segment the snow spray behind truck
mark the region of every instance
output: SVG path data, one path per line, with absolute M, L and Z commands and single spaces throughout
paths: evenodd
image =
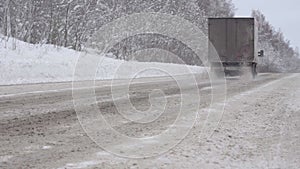
M 254 77 L 257 75 L 256 67 L 257 65 L 257 56 L 263 57 L 263 52 L 262 50 L 258 52 L 257 48 L 258 36 L 256 23 L 254 18 L 208 18 L 208 28 L 210 45 L 209 46 L 209 59 L 211 66 L 212 71 L 219 75 L 222 74 L 228 76 L 232 76 L 250 74 Z M 220 59 L 216 59 L 216 57 L 213 57 L 213 53 L 217 53 Z M 222 65 L 224 69 L 224 74 L 223 72 Z

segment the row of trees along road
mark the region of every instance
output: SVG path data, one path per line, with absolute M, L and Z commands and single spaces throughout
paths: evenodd
M 280 30 L 276 30 L 266 19 L 262 12 L 258 10 L 253 10 L 252 15 L 256 20 L 259 28 L 258 29 L 259 40 L 258 48 L 265 50 L 265 57 L 261 58 L 259 62 L 261 63 L 259 67 L 261 72 L 300 72 L 300 59 L 299 51 L 297 47 L 295 48 L 291 47 L 290 41 L 285 39 L 283 34 Z
M 207 17 L 233 17 L 235 9 L 234 4 L 229 0 L 0 0 L 0 32 L 6 37 L 12 37 L 33 44 L 51 44 L 71 48 L 75 50 L 82 50 L 85 43 L 101 26 L 123 16 L 134 13 L 145 12 L 157 12 L 180 16 L 188 20 L 196 25 L 207 34 Z M 254 11 L 253 16 L 257 19 L 260 24 L 260 30 L 259 34 L 260 40 L 260 46 L 265 50 L 267 55 L 269 54 L 278 59 L 276 61 L 271 58 L 272 62 L 272 66 L 267 66 L 270 62 L 262 59 L 263 65 L 260 70 L 292 71 L 290 69 L 294 67 L 295 61 L 290 61 L 299 55 L 284 38 L 282 33 L 274 30 L 259 11 Z M 143 45 L 133 42 L 137 39 L 142 39 L 138 37 L 131 38 L 131 41 L 125 41 L 119 44 L 112 50 L 117 58 L 129 60 L 134 59 L 127 56 L 128 50 L 124 53 L 120 52 L 122 46 L 131 45 L 129 49 L 133 51 L 147 46 L 147 43 L 155 41 L 159 44 L 161 40 L 167 41 L 166 46 L 160 46 L 160 48 L 175 48 L 182 52 L 184 63 L 200 65 L 201 61 L 197 60 L 196 56 L 184 46 L 175 40 L 153 35 L 141 35 L 143 38 Z M 174 62 L 168 58 L 159 58 L 151 61 Z M 286 62 L 279 61 L 278 57 Z M 146 57 L 141 59 L 148 61 Z M 268 31 L 272 31 L 271 35 Z

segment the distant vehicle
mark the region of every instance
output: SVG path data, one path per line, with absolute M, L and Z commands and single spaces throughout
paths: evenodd
M 256 23 L 254 18 L 209 18 L 208 20 L 209 42 L 210 40 L 209 51 L 209 59 L 211 66 L 212 70 L 218 74 L 222 73 L 228 76 L 233 76 L 247 74 L 251 73 L 254 78 L 257 74 L 257 57 L 263 57 L 263 52 L 262 50 L 258 52 L 257 47 L 258 37 Z M 221 69 L 222 64 L 224 68 L 224 73 Z M 215 55 L 218 54 L 219 58 Z

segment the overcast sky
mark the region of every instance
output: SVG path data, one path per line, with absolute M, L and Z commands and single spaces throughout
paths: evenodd
M 232 0 L 235 5 L 237 9 L 236 16 L 250 16 L 252 9 L 259 9 L 265 15 L 267 20 L 277 29 L 281 29 L 285 36 L 285 38 L 290 40 L 293 47 L 297 46 L 300 47 L 300 35 L 299 37 L 300 29 L 300 0 Z

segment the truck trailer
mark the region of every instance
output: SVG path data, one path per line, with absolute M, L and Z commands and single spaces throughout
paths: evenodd
M 218 74 L 222 73 L 228 76 L 241 76 L 247 74 L 251 74 L 253 78 L 257 75 L 257 56 L 263 56 L 263 51 L 257 51 L 258 33 L 256 23 L 254 18 L 209 18 L 208 21 L 209 47 L 209 59 L 212 70 Z

